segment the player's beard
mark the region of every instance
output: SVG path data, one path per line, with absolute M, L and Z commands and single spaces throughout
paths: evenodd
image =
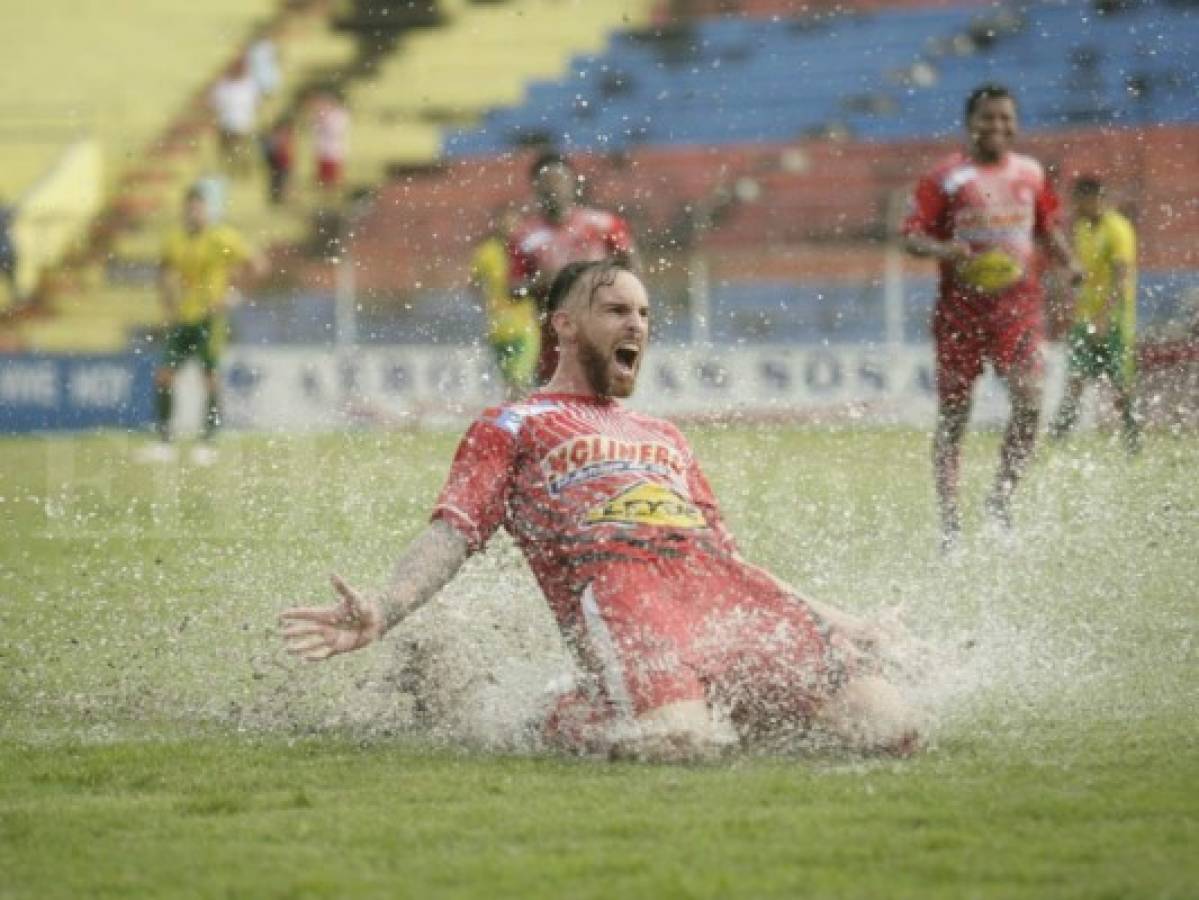
M 635 384 L 635 377 L 628 379 L 614 377 L 612 351 L 606 352 L 584 335 L 580 335 L 578 345 L 578 358 L 589 386 L 596 395 L 605 397 L 626 398 L 632 394 Z

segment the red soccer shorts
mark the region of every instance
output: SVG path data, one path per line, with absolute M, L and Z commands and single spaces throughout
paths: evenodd
M 571 743 L 569 731 L 580 724 L 590 729 L 606 720 L 630 719 L 675 702 L 701 700 L 726 711 L 738 729 L 751 732 L 804 723 L 849 676 L 851 654 L 803 602 L 785 591 L 763 572 L 731 559 L 699 559 L 623 562 L 608 567 L 582 594 L 578 647 L 583 667 L 594 677 L 595 691 L 580 690 L 563 696 L 547 722 L 547 734 L 558 743 Z
M 938 301 L 933 318 L 933 333 L 935 345 L 937 393 L 942 401 L 963 401 L 968 398 L 974 383 L 983 373 L 984 362 L 990 361 L 998 375 L 1005 376 L 1013 370 L 1029 368 L 1039 372 L 1043 365 L 1041 350 L 1044 338 L 1044 321 L 1040 294 L 1032 291 L 1015 291 L 997 298 L 985 298 L 976 294 L 966 297 L 952 296 Z

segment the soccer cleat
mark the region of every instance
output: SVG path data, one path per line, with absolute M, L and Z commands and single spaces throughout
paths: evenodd
M 163 441 L 159 441 L 140 448 L 134 453 L 135 461 L 143 463 L 168 463 L 175 462 L 178 458 L 178 449 L 173 445 Z
M 219 455 L 215 447 L 202 443 L 193 447 L 190 453 L 190 461 L 197 466 L 206 467 L 214 465 L 218 461 Z

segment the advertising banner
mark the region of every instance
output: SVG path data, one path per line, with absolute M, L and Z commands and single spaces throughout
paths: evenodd
M 647 355 L 631 407 L 666 417 L 928 425 L 936 411 L 931 346 L 912 346 L 894 350 L 851 345 L 823 347 L 763 346 L 721 349 L 658 347 Z M 413 427 L 459 422 L 503 398 L 499 380 L 488 353 L 474 348 L 395 347 L 362 349 L 356 352 L 245 348 L 231 352 L 225 374 L 225 406 L 230 425 L 252 428 L 324 429 L 356 424 Z M 975 391 L 975 422 L 996 423 L 1006 418 L 1007 400 L 1002 384 L 989 374 Z M 1061 355 L 1050 352 L 1047 361 L 1047 400 L 1054 401 L 1061 376 Z
M 153 359 L 134 354 L 81 356 L 20 354 L 0 356 L 0 432 L 14 433 L 53 430 L 76 430 L 107 427 L 142 428 L 151 422 Z
M 628 402 L 633 409 L 686 420 L 731 420 L 929 426 L 936 411 L 931 347 L 916 345 L 893 350 L 860 345 L 812 346 L 781 345 L 729 348 L 657 347 L 644 360 L 636 394 Z M 332 430 L 350 427 L 457 427 L 484 407 L 502 402 L 503 391 L 490 355 L 482 348 L 405 346 L 348 349 L 233 346 L 222 369 L 225 424 L 246 430 Z M 109 356 L 0 355 L 0 432 L 105 428 L 149 428 L 152 422 L 153 356 L 128 354 Z M 198 430 L 203 410 L 201 375 L 193 366 L 182 369 L 177 380 L 174 432 L 185 436 Z M 1008 404 L 1002 384 L 990 374 L 976 388 L 973 421 L 992 425 L 1005 419 Z M 1060 392 L 1062 365 L 1060 353 L 1052 352 L 1047 357 L 1047 408 L 1051 408 Z

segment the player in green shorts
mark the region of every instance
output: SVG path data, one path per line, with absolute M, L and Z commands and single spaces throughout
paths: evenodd
M 1122 421 L 1125 446 L 1131 454 L 1140 449 L 1140 429 L 1134 406 L 1135 373 L 1136 235 L 1130 220 L 1107 206 L 1102 183 L 1095 177 L 1080 177 L 1075 183 L 1072 196 L 1076 219 L 1074 234 L 1075 250 L 1086 275 L 1077 297 L 1073 323 L 1068 336 L 1068 376 L 1063 400 L 1050 426 L 1050 436 L 1061 439 L 1072 430 L 1077 421 L 1080 400 L 1088 382 L 1104 379 L 1111 385 Z
M 195 463 L 212 463 L 216 454 L 209 444 L 220 423 L 218 363 L 226 332 L 225 314 L 232 276 L 243 274 L 263 275 L 267 269 L 264 261 L 231 227 L 211 223 L 206 199 L 202 191 L 193 186 L 185 196 L 182 224 L 167 237 L 163 252 L 160 276 L 161 296 L 167 320 L 166 344 L 163 359 L 155 374 L 155 412 L 160 442 L 142 454 L 147 461 L 171 461 L 175 456 L 170 434 L 175 378 L 180 367 L 194 356 L 202 367 L 208 396 L 204 430 L 205 442 L 192 452 Z
M 199 322 L 190 324 L 177 324 L 170 328 L 167 336 L 162 365 L 171 370 L 177 370 L 189 359 L 193 357 L 200 363 L 206 375 L 216 370 L 219 357 L 219 349 L 216 330 L 222 327 L 224 323 L 212 317 L 207 317 Z

